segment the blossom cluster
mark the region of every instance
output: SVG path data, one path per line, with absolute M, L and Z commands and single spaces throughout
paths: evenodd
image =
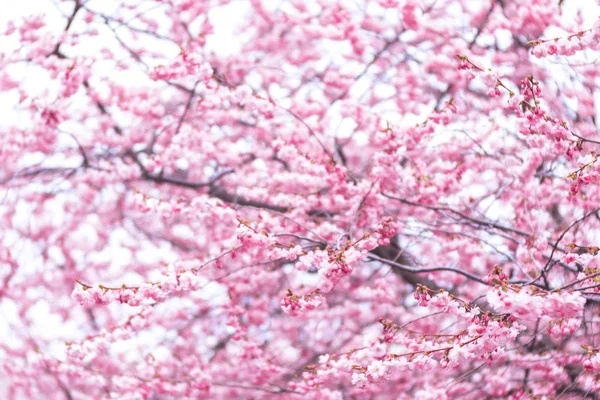
M 143 304 L 162 302 L 166 300 L 170 294 L 197 290 L 201 287 L 202 281 L 194 271 L 184 271 L 166 275 L 158 282 L 147 282 L 139 286 L 131 286 L 123 285 L 120 287 L 108 287 L 101 284 L 97 286 L 91 286 L 84 283 L 78 282 L 72 292 L 71 297 L 82 305 L 104 305 L 115 301 L 124 304 L 131 306 L 139 306 Z
M 562 293 L 554 292 L 535 291 L 529 288 L 515 289 L 510 287 L 504 288 L 497 287 L 495 290 L 488 292 L 487 297 L 488 302 L 496 311 L 509 313 L 523 320 L 535 320 L 541 317 L 546 317 L 554 319 L 570 318 L 574 318 L 580 315 L 584 308 L 586 301 L 579 291 L 566 291 Z

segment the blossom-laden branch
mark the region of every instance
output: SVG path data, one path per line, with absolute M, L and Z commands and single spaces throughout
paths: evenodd
M 5 103 L 0 138 L 0 305 L 3 311 L 0 368 L 4 378 L 0 398 L 258 398 L 315 399 L 593 398 L 600 389 L 597 306 L 600 299 L 600 235 L 597 91 L 598 22 L 576 3 L 553 0 L 424 3 L 413 0 L 336 1 L 120 1 L 111 9 L 89 1 L 67 0 L 8 21 L 0 32 L 9 45 L 0 51 L 0 85 Z

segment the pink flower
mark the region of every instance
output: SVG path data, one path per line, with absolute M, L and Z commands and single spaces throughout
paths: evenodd
M 376 380 L 382 377 L 386 374 L 388 369 L 384 362 L 380 360 L 376 360 L 371 363 L 367 369 L 367 371 L 366 375 L 370 376 L 371 377 L 375 380 Z
M 360 388 L 363 388 L 370 382 L 364 373 L 360 373 L 354 372 L 352 375 L 352 384 Z

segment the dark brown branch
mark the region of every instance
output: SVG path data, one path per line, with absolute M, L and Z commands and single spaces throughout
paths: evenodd
M 290 208 L 252 200 L 246 199 L 245 198 L 233 195 L 221 187 L 213 186 L 209 191 L 209 195 L 217 198 L 227 203 L 244 206 L 248 206 L 258 208 L 262 208 L 279 212 L 284 212 L 289 211 Z
M 178 122 L 174 135 L 177 135 L 180 131 L 186 116 L 190 109 L 194 98 L 196 93 L 195 91 L 198 84 L 198 82 L 196 82 L 192 91 L 189 96 L 183 112 L 178 121 Z
M 562 232 L 558 239 L 554 244 L 549 258 L 547 262 L 543 268 L 539 276 L 530 283 L 534 283 L 542 277 L 545 277 L 546 272 L 556 263 L 553 259 L 553 256 L 557 249 L 559 244 L 567 233 L 568 233 L 570 229 L 582 222 L 590 216 L 593 215 L 600 210 L 600 208 L 598 208 L 586 214 L 582 217 L 574 222 Z
M 471 41 L 468 46 L 468 49 L 470 49 L 475 45 L 476 41 L 480 35 L 487 24 L 496 4 L 496 0 L 493 0 L 491 5 L 486 15 L 478 27 L 476 33 L 474 37 Z
M 334 159 L 333 154 L 329 151 L 318 137 L 316 133 L 305 121 L 292 111 L 288 109 L 284 108 L 283 109 L 291 115 L 298 121 L 303 125 L 306 127 L 309 132 L 309 134 L 315 138 L 320 146 L 327 155 L 332 162 Z
M 501 225 L 497 223 L 490 221 L 483 221 L 469 216 L 461 212 L 448 207 L 442 206 L 429 206 L 412 202 L 408 200 L 399 198 L 382 193 L 383 196 L 392 199 L 396 200 L 404 204 L 427 209 L 438 212 L 445 211 L 452 213 L 480 226 L 484 226 L 497 229 L 502 231 L 514 233 L 520 236 L 525 237 L 532 237 L 529 233 L 513 228 Z
M 82 9 L 83 5 L 80 0 L 75 0 L 75 3 L 74 8 L 71 14 L 67 19 L 67 23 L 64 29 L 64 32 L 67 32 L 70 28 L 78 12 Z M 60 48 L 62 44 L 61 42 L 57 43 L 54 49 L 49 55 L 54 55 L 58 57 L 59 58 L 67 58 L 60 52 Z
M 440 271 L 448 271 L 456 273 L 464 276 L 471 280 L 485 285 L 490 285 L 483 280 L 483 279 L 476 276 L 460 269 L 451 267 L 431 267 L 425 268 L 413 267 L 406 265 L 401 264 L 376 255 L 372 252 L 367 256 L 372 259 L 383 263 L 389 265 L 402 271 L 408 272 L 416 274 L 433 272 Z

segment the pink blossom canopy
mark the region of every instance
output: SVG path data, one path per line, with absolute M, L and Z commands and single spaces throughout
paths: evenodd
M 600 392 L 600 166 L 598 150 L 600 143 L 600 4 L 591 0 L 280 0 L 35 0 L 12 7 L 0 26 L 0 399 L 580 399 L 597 399 Z

